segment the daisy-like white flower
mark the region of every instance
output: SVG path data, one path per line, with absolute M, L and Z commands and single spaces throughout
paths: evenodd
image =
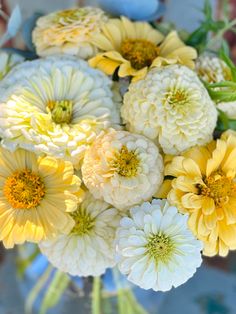
M 203 54 L 197 59 L 196 64 L 196 71 L 199 77 L 203 80 L 208 83 L 219 83 L 225 81 L 231 81 L 232 79 L 231 71 L 230 69 L 225 62 L 216 56 L 215 55 L 207 54 Z M 220 102 L 216 103 L 217 108 L 224 112 L 230 119 L 236 119 L 236 101 L 231 101 L 227 102 Z
M 76 166 L 81 160 L 86 149 L 93 141 L 101 129 L 105 128 L 112 122 L 116 123 L 119 122 L 119 108 L 113 100 L 112 83 L 109 78 L 99 71 L 90 68 L 86 62 L 69 57 L 50 57 L 45 59 L 30 62 L 26 62 L 13 69 L 11 73 L 3 80 L 1 86 L 2 92 L 0 96 L 1 109 L 0 114 L 0 135 L 3 139 L 3 145 L 8 148 L 13 150 L 18 146 L 39 153 L 44 153 L 71 161 Z
M 15 66 L 20 63 L 24 61 L 24 58 L 21 56 L 17 54 L 13 53 L 8 53 L 4 51 L 0 50 L 0 80 L 2 80 L 9 71 Z
M 128 280 L 144 289 L 152 289 L 156 291 L 167 291 L 184 283 L 193 275 L 202 262 L 201 255 L 202 243 L 198 240 L 196 240 L 187 226 L 187 215 L 179 214 L 176 207 L 170 206 L 166 200 L 153 200 L 152 203 L 147 202 L 130 209 L 130 217 L 126 217 L 122 218 L 118 229 L 116 238 L 118 258 L 118 266 L 121 272 L 127 276 Z
M 48 241 L 41 242 L 39 246 L 43 254 L 46 255 L 50 262 L 59 269 L 72 275 L 83 276 L 98 276 L 104 273 L 106 268 L 115 266 L 115 253 L 114 242 L 116 230 L 119 224 L 120 216 L 117 210 L 110 205 L 100 200 L 94 199 L 92 195 L 87 192 L 84 201 L 80 204 L 75 212 L 71 213 L 71 217 L 75 220 L 75 225 L 69 235 L 61 235 L 55 239 Z
M 159 187 L 163 180 L 163 161 L 156 145 L 148 139 L 142 136 L 124 131 L 109 130 L 109 131 L 100 135 L 94 142 L 90 148 L 86 153 L 82 167 L 82 174 L 84 182 L 95 198 L 102 199 L 120 209 L 125 209 L 131 206 L 139 203 L 145 200 L 149 200 Z
M 213 131 L 216 125 L 217 115 L 217 111 L 214 104 L 210 98 L 207 91 L 195 73 L 191 70 L 184 66 L 178 65 L 171 65 L 161 68 L 155 68 L 150 71 L 144 80 L 129 84 L 129 90 L 124 96 L 124 104 L 121 109 L 121 113 L 125 123 L 129 131 L 142 134 L 153 140 L 157 140 L 166 154 L 176 154 L 187 149 L 192 146 L 204 144 L 210 141 L 212 138 Z
M 45 56 L 59 54 L 65 54 L 74 55 L 84 59 L 94 56 L 98 52 L 98 48 L 93 45 L 91 41 L 91 35 L 97 36 L 100 32 L 102 26 L 107 22 L 108 18 L 101 9 L 92 7 L 84 7 L 82 8 L 77 8 L 54 12 L 48 15 L 41 17 L 37 20 L 36 26 L 32 33 L 33 41 L 36 47 L 37 54 L 40 56 Z
M 132 76 L 134 81 L 144 78 L 150 67 L 159 67 L 163 65 L 179 63 L 194 68 L 194 60 L 197 56 L 197 51 L 193 48 L 185 45 L 178 36 L 177 32 L 173 31 L 171 32 L 165 37 L 158 31 L 145 22 L 132 22 L 125 17 L 121 17 L 121 19 L 112 19 L 102 27 L 102 31 L 99 34 L 92 36 L 92 43 L 104 52 L 101 53 L 89 60 L 90 65 L 100 69 L 109 75 L 113 74 L 118 67 L 118 77 Z
M 167 196 L 170 203 L 178 207 L 180 212 L 189 214 L 188 225 L 196 237 L 204 242 L 204 249 L 203 253 L 208 256 L 212 256 L 218 254 L 221 256 L 226 256 L 230 250 L 236 250 L 236 157 L 236 137 L 234 132 L 228 132 L 222 135 L 222 138 L 212 142 L 206 146 L 200 147 L 195 147 L 185 152 L 180 156 L 175 156 L 171 162 L 165 166 L 165 175 L 174 177 L 171 185 L 171 189 Z
M 21 244 L 26 241 L 38 243 L 42 240 L 50 239 L 62 233 L 68 234 L 74 225 L 74 221 L 69 213 L 75 211 L 79 202 L 82 201 L 83 192 L 80 188 L 81 181 L 78 177 L 74 175 L 74 170 L 71 163 L 56 159 L 52 157 L 38 157 L 34 154 L 25 150 L 19 149 L 12 153 L 0 147 L 0 196 L 1 200 L 0 205 L 0 239 L 6 248 L 11 248 L 16 244 Z

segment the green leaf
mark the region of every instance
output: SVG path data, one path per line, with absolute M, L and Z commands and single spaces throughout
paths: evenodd
M 209 20 L 212 16 L 212 8 L 209 0 L 205 0 L 203 11 L 204 15 L 205 13 L 206 18 L 209 18 Z
M 217 103 L 222 102 L 227 102 L 236 101 L 236 82 L 228 81 L 224 81 L 222 82 L 209 84 L 205 83 L 205 85 L 211 98 Z
M 230 58 L 229 55 L 229 48 L 227 52 L 227 49 L 226 44 L 224 43 L 219 52 L 219 56 L 227 65 L 230 69 L 232 77 L 232 79 L 235 83 L 236 81 L 236 68 L 234 64 Z
M 229 119 L 226 114 L 222 111 L 218 109 L 219 115 L 218 114 L 217 128 L 216 128 L 217 130 L 224 131 L 229 129 L 236 130 L 236 120 L 232 119 Z
M 46 314 L 47 311 L 58 303 L 62 295 L 68 286 L 70 279 L 68 275 L 62 272 L 56 270 L 53 278 L 51 282 L 49 287 L 45 293 L 44 298 L 42 302 L 39 314 Z

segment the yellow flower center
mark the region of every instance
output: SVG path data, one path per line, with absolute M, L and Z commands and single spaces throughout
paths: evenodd
M 60 124 L 64 124 L 64 123 L 68 124 L 71 122 L 73 114 L 73 102 L 70 100 L 62 100 L 58 101 L 48 101 L 47 106 L 51 112 L 52 119 L 55 123 Z
M 127 39 L 122 42 L 121 47 L 121 55 L 126 59 L 130 61 L 133 68 L 137 70 L 139 70 L 147 66 L 150 66 L 155 58 L 158 56 L 159 49 L 156 45 L 151 42 L 144 39 L 137 39 L 135 40 L 131 39 Z
M 87 213 L 86 209 L 82 207 L 80 207 L 74 212 L 70 213 L 75 222 L 75 226 L 73 228 L 71 232 L 72 235 L 77 235 L 82 236 L 89 233 L 94 226 L 95 222 L 94 221 L 89 213 Z
M 212 174 L 208 177 L 203 179 L 206 186 L 201 186 L 199 187 L 201 196 L 202 195 L 207 196 L 214 199 L 216 205 L 220 206 L 227 202 L 229 197 L 234 193 L 236 192 L 236 183 L 234 183 L 232 179 L 225 176 L 221 171 L 217 171 Z
M 11 206 L 16 209 L 30 209 L 35 207 L 39 205 L 41 201 L 45 194 L 45 186 L 41 178 L 38 174 L 32 172 L 31 170 L 25 169 L 26 170 L 16 171 L 10 176 L 6 179 L 3 191 L 4 194 Z
M 132 177 L 136 176 L 138 169 L 139 164 L 139 160 L 137 156 L 135 151 L 129 151 L 125 145 L 123 145 L 120 151 L 115 153 L 115 157 L 113 161 L 112 160 L 111 165 L 114 169 L 120 176 L 127 177 Z
M 176 105 L 180 106 L 185 105 L 188 101 L 189 100 L 188 93 L 185 89 L 173 89 L 166 93 L 165 99 L 169 104 L 174 106 Z
M 155 234 L 151 235 L 146 246 L 147 250 L 147 253 L 150 257 L 155 259 L 156 263 L 158 263 L 158 261 L 162 261 L 163 263 L 167 263 L 173 253 L 174 249 L 174 244 L 171 238 L 162 233 L 158 233 L 160 234 Z

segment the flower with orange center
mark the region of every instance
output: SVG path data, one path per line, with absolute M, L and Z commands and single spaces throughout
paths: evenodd
M 189 218 L 188 222 L 190 228 L 197 237 L 204 242 L 204 255 L 211 256 L 218 254 L 221 256 L 226 256 L 229 250 L 236 249 L 236 136 L 229 134 L 221 137 L 222 138 L 212 142 L 206 146 L 199 147 L 195 147 L 187 151 L 180 156 L 174 157 L 172 161 L 166 165 L 165 174 L 174 178 L 171 184 L 171 189 L 167 196 L 170 203 L 176 205 L 181 213 L 189 213 Z
M 80 188 L 81 181 L 74 173 L 73 167 L 71 163 L 56 159 L 52 157 L 38 157 L 34 154 L 21 149 L 19 149 L 12 153 L 0 147 L 0 238 L 6 248 L 11 248 L 16 244 L 21 244 L 26 241 L 38 243 L 39 241 L 53 238 L 59 234 L 68 234 L 74 226 L 74 221 L 69 213 L 76 210 L 79 202 L 82 201 L 83 192 Z
M 179 63 L 194 69 L 194 60 L 197 56 L 196 50 L 194 48 L 186 46 L 180 39 L 175 31 L 170 32 L 165 38 L 159 31 L 152 28 L 148 23 L 142 22 L 132 22 L 128 19 L 122 16 L 121 19 L 112 19 L 102 27 L 101 33 L 92 36 L 91 39 L 92 43 L 103 52 L 89 60 L 90 65 L 103 71 L 107 74 L 112 75 L 118 67 L 119 68 L 118 77 L 133 76 L 133 81 L 141 79 L 146 75 L 148 68 L 156 66 L 159 67 L 163 65 Z

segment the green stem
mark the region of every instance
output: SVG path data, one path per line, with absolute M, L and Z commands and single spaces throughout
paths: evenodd
M 46 283 L 53 269 L 52 266 L 49 265 L 45 272 L 44 272 L 30 292 L 26 300 L 25 309 L 25 314 L 32 314 L 33 306 L 41 290 Z
M 92 296 L 92 314 L 101 314 L 101 282 L 100 277 L 94 277 L 93 285 Z

